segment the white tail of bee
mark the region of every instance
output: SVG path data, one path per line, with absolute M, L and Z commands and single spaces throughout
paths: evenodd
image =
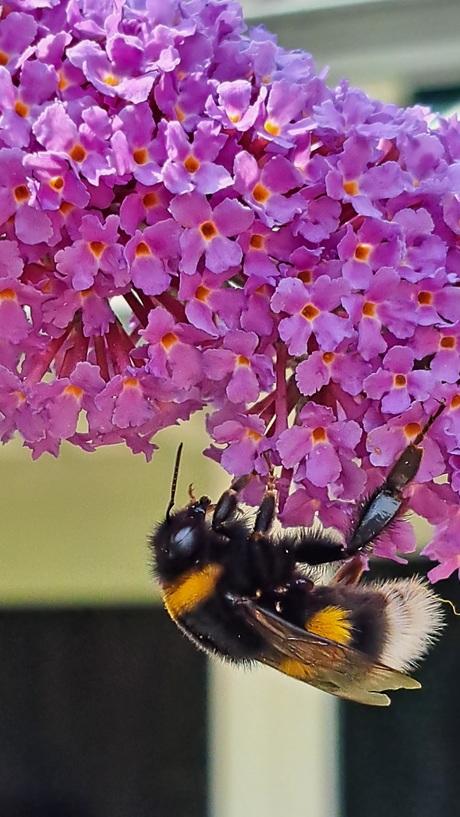
M 421 660 L 440 633 L 444 625 L 442 602 L 421 577 L 416 577 L 404 580 L 385 581 L 376 586 L 385 599 L 385 615 L 387 620 L 386 637 L 379 660 L 385 665 L 404 672 L 412 668 Z

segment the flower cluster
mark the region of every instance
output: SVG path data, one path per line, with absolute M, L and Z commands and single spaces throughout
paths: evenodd
M 5 442 L 18 430 L 35 457 L 46 451 L 56 455 L 63 438 L 88 450 L 121 441 L 150 457 L 155 432 L 207 406 L 211 455 L 233 474 L 267 473 L 267 461 L 279 469 L 281 519 L 286 524 L 309 524 L 315 517 L 344 531 L 358 498 L 373 488 L 443 400 L 446 405 L 423 444 L 426 452 L 408 504 L 437 527 L 427 554 L 442 565 L 432 571 L 436 579 L 447 575 L 460 565 L 460 353 L 460 126 L 456 120 L 430 122 L 426 111 L 379 103 L 344 82 L 330 89 L 307 53 L 284 51 L 263 27 L 246 32 L 239 5 L 232 0 L 10 0 L 0 21 L 0 438 Z M 415 545 L 408 526 L 403 521 L 379 552 L 410 551 Z M 447 472 L 449 483 L 432 482 Z

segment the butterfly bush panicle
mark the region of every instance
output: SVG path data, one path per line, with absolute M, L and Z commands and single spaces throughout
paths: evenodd
M 270 461 L 277 469 L 282 523 L 309 524 L 316 518 L 345 532 L 358 499 L 378 485 L 404 447 L 414 440 L 442 400 L 446 406 L 429 431 L 416 484 L 409 490 L 408 505 L 435 526 L 426 554 L 438 563 L 431 576 L 441 579 L 460 567 L 460 127 L 457 121 L 431 117 L 425 109 L 382 104 L 344 82 L 331 89 L 307 53 L 283 50 L 262 26 L 247 32 L 239 5 L 231 0 L 165 0 L 161 3 L 72 0 L 11 0 L 0 17 L 0 437 L 5 443 L 18 431 L 35 458 L 47 451 L 57 456 L 62 439 L 89 450 L 119 441 L 150 458 L 156 433 L 206 406 L 209 454 L 233 474 L 259 473 L 246 490 L 247 500 L 258 501 Z M 410 526 L 402 521 L 378 544 L 379 554 L 395 557 L 416 547 Z

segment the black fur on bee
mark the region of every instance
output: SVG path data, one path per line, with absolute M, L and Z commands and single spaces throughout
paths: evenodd
M 238 496 L 252 475 L 236 478 L 214 506 L 207 495 L 197 499 L 189 488 L 190 502 L 185 508 L 173 511 L 182 445 L 178 449 L 169 505 L 165 517 L 150 538 L 155 572 L 161 586 L 166 609 L 179 628 L 201 649 L 235 663 L 245 664 L 257 661 L 342 698 L 381 707 L 391 703 L 384 690 L 420 688 L 420 683 L 406 673 L 421 659 L 443 626 L 440 600 L 421 578 L 360 584 L 363 568 L 362 556 L 404 509 L 404 490 L 417 474 L 423 453 L 420 443 L 444 406 L 440 407 L 415 439 L 401 454 L 381 486 L 361 504 L 354 524 L 343 544 L 326 532 L 296 529 L 273 532 L 277 498 L 273 476 L 270 480 L 252 525 L 238 508 Z M 321 581 L 318 565 L 337 564 L 331 579 Z

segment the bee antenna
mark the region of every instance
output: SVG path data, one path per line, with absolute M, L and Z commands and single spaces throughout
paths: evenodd
M 183 448 L 183 443 L 180 444 L 177 450 L 174 469 L 171 487 L 170 500 L 166 512 L 166 519 L 169 523 L 170 519 L 171 511 L 174 505 L 175 500 L 175 496 L 178 478 L 181 456 Z

